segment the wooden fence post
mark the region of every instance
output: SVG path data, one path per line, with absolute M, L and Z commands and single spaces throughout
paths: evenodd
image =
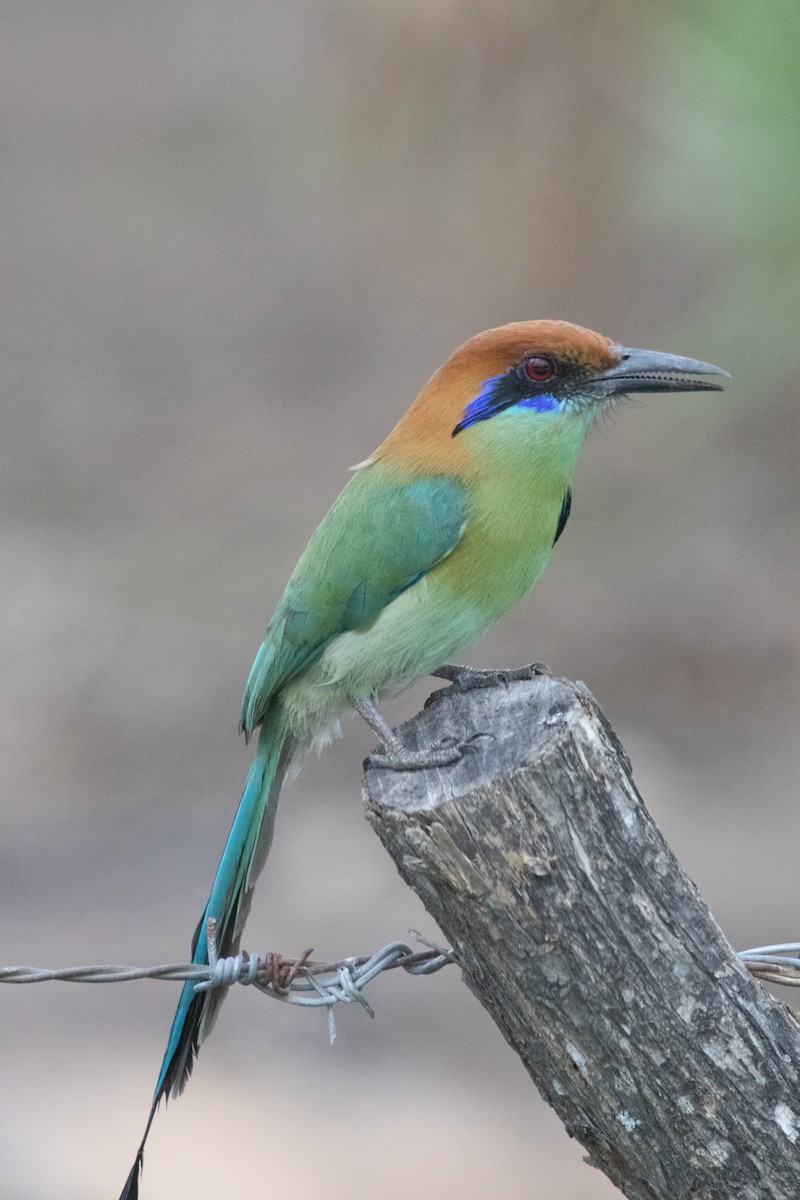
M 401 733 L 407 746 L 428 746 L 446 737 L 475 738 L 461 761 L 452 767 L 401 773 L 371 767 L 364 775 L 368 817 L 407 882 L 416 891 L 456 952 L 465 980 L 518 1053 L 538 1088 L 599 1168 L 632 1200 L 796 1200 L 800 1193 L 800 1028 L 791 1013 L 745 970 L 653 822 L 633 784 L 628 757 L 587 689 L 561 679 L 540 676 L 532 681 L 472 690 L 444 689 Z

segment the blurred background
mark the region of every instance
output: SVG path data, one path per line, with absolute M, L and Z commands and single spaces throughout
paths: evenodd
M 250 755 L 235 734 L 241 690 L 268 617 L 304 542 L 356 463 L 370 453 L 448 352 L 476 330 L 518 318 L 564 317 L 636 345 L 717 361 L 735 376 L 724 394 L 656 396 L 634 402 L 592 433 L 577 470 L 572 519 L 541 585 L 470 657 L 477 666 L 543 661 L 592 688 L 627 746 L 646 802 L 736 947 L 800 938 L 797 872 L 800 697 L 799 309 L 800 305 L 800 9 L 794 0 L 677 0 L 673 4 L 584 0 L 131 0 L 5 1 L 0 118 L 2 405 L 0 411 L 0 901 L 3 962 L 46 966 L 183 960 L 243 783 Z M 401 1197 L 606 1200 L 618 1193 L 582 1159 L 454 968 L 428 980 L 384 977 L 370 991 L 378 1019 L 344 1010 L 332 1050 L 323 1019 L 240 992 L 231 996 L 184 1097 L 156 1119 L 146 1160 L 142 1200 L 264 1194 Z M 149 982 L 106 988 L 56 985 L 1 990 L 0 1194 L 13 1200 L 116 1198 L 141 1135 L 179 988 Z M 246 945 L 328 957 L 367 952 L 413 928 L 438 934 L 364 821 L 358 781 L 371 734 L 353 719 L 336 747 L 308 765 L 284 798 L 274 850 L 248 925 Z M 429 689 L 424 684 L 389 710 L 394 722 L 415 712 Z

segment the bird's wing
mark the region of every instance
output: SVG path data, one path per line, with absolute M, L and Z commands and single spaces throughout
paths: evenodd
M 248 737 L 258 725 L 276 691 L 319 657 L 327 644 L 340 633 L 369 627 L 384 608 L 447 556 L 460 541 L 466 518 L 466 494 L 460 482 L 446 475 L 403 480 L 391 475 L 380 462 L 366 466 L 350 481 L 308 543 L 274 613 L 250 673 L 243 698 L 240 727 Z

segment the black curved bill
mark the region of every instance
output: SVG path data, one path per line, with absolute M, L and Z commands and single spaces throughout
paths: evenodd
M 724 390 L 721 383 L 695 377 L 708 375 L 729 378 L 729 373 L 714 365 L 697 360 L 654 351 L 613 346 L 611 351 L 619 356 L 617 364 L 595 377 L 594 382 L 602 386 L 604 395 L 631 392 L 682 392 L 706 390 Z

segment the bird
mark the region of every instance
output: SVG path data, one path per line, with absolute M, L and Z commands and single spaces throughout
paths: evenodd
M 530 320 L 501 325 L 468 338 L 437 370 L 376 451 L 352 469 L 353 474 L 307 544 L 269 622 L 244 690 L 239 727 L 246 739 L 257 738 L 254 758 L 192 946 L 192 963 L 209 963 L 209 919 L 216 924 L 216 950 L 220 957 L 237 954 L 256 882 L 271 847 L 279 792 L 311 747 L 324 747 L 338 730 L 339 716 L 352 707 L 367 721 L 382 745 L 371 762 L 390 769 L 409 770 L 454 762 L 468 749 L 454 740 L 418 750 L 407 749 L 377 707 L 425 675 L 439 676 L 467 687 L 482 673 L 450 663 L 529 591 L 542 573 L 570 515 L 573 471 L 585 435 L 596 418 L 627 393 L 721 390 L 727 372 L 711 364 L 670 354 L 624 347 L 608 337 L 562 320 Z M 183 1092 L 201 1044 L 213 1026 L 226 989 L 198 992 L 186 981 L 173 1020 L 145 1131 L 120 1200 L 137 1200 L 146 1140 L 160 1101 Z

